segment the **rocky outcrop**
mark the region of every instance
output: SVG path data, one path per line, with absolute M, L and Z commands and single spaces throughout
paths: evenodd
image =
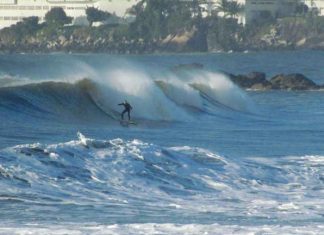
M 272 85 L 267 79 L 266 81 L 266 74 L 261 72 L 252 72 L 246 75 L 238 75 L 236 76 L 231 74 L 230 77 L 233 82 L 239 86 L 246 89 L 262 90 L 266 90 L 271 89 Z
M 253 72 L 246 75 L 232 75 L 234 74 L 229 75 L 230 79 L 236 84 L 241 87 L 245 89 L 258 90 L 297 90 L 318 90 L 323 88 L 323 86 L 317 84 L 308 78 L 304 75 L 299 73 L 289 74 L 280 74 L 273 77 L 269 80 L 266 79 L 266 75 L 261 72 Z
M 311 80 L 306 77 L 302 74 L 296 73 L 298 74 L 287 74 L 289 75 L 280 74 L 273 77 L 270 81 L 272 85 L 272 89 L 277 89 L 296 90 L 315 90 L 321 88 Z

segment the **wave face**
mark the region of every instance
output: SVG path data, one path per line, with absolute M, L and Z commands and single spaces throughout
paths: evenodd
M 1 110 L 8 115 L 12 115 L 17 114 L 23 118 L 27 116 L 30 121 L 37 119 L 45 119 L 61 121 L 81 119 L 89 120 L 94 119 L 99 119 L 102 115 L 102 111 L 96 107 L 87 92 L 87 88 L 88 84 L 87 79 L 73 84 L 62 82 L 44 82 L 18 86 L 4 87 L 0 88 Z
M 43 119 L 70 120 L 79 121 L 119 119 L 121 108 L 117 104 L 125 100 L 129 101 L 134 108 L 132 113 L 135 118 L 143 120 L 166 121 L 176 121 L 191 120 L 196 113 L 214 113 L 228 109 L 240 112 L 249 112 L 253 110 L 249 99 L 242 90 L 237 87 L 223 75 L 204 71 L 194 71 L 190 73 L 166 73 L 153 75 L 138 68 L 129 67 L 125 69 L 116 69 L 98 74 L 93 73 L 91 79 L 84 79 L 70 82 L 62 81 L 31 81 L 22 79 L 6 78 L 2 79 L 0 108 L 5 112 L 36 116 Z
M 122 139 L 102 140 L 89 139 L 78 132 L 79 139 L 65 143 L 49 145 L 37 144 L 21 145 L 1 151 L 0 180 L 0 199 L 3 210 L 0 217 L 4 224 L 13 219 L 10 210 L 20 210 L 20 219 L 26 223 L 42 220 L 46 222 L 61 221 L 74 223 L 109 221 L 114 224 L 121 220 L 125 223 L 141 222 L 160 223 L 199 223 L 242 224 L 242 226 L 261 224 L 293 225 L 298 221 L 299 225 L 313 221 L 322 221 L 323 199 L 319 194 L 322 189 L 324 156 L 287 157 L 280 159 L 269 159 L 259 158 L 240 160 L 227 158 L 205 149 L 185 146 L 165 148 L 138 140 L 126 141 Z M 41 208 L 40 212 L 31 208 Z M 75 219 L 73 213 L 79 215 Z M 304 214 L 308 215 L 306 221 Z

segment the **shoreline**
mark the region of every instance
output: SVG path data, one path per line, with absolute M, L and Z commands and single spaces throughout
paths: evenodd
M 117 53 L 106 51 L 107 52 L 90 51 L 92 50 L 84 51 L 66 51 L 64 50 L 50 51 L 2 51 L 0 49 L 0 55 L 16 55 L 14 54 L 21 55 L 51 55 L 56 54 L 73 55 L 73 54 L 77 55 L 96 54 L 100 55 L 129 56 L 151 56 L 149 55 L 156 56 L 169 56 L 176 55 L 174 56 L 183 55 L 213 55 L 213 54 L 217 55 L 222 54 L 226 55 L 235 54 L 242 54 L 265 53 L 284 53 L 305 52 L 309 52 L 313 51 L 320 52 L 324 52 L 324 47 L 323 49 L 309 48 L 302 48 L 300 49 L 284 49 L 286 50 L 279 49 L 275 50 L 271 49 L 267 50 L 256 50 L 234 51 L 208 51 L 204 52 L 198 51 L 186 52 L 188 51 L 178 52 L 161 51 L 157 52 L 137 53 Z

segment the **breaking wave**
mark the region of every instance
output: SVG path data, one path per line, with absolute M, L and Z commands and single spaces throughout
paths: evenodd
M 190 73 L 168 73 L 155 75 L 132 68 L 116 69 L 103 73 L 97 74 L 92 70 L 92 77 L 70 82 L 66 81 L 32 81 L 3 77 L 0 84 L 0 109 L 21 114 L 61 120 L 103 120 L 119 119 L 120 108 L 117 104 L 126 99 L 134 106 L 133 115 L 136 119 L 160 121 L 175 121 L 192 119 L 196 113 L 216 113 L 216 110 L 227 109 L 240 112 L 253 112 L 253 107 L 247 95 L 222 74 L 203 71 L 194 71 Z
M 253 158 L 247 159 L 234 159 L 220 155 L 205 149 L 188 146 L 170 147 L 166 148 L 138 140 L 113 139 L 109 140 L 95 140 L 78 133 L 78 139 L 65 143 L 47 145 L 38 143 L 18 146 L 0 151 L 0 203 L 21 210 L 21 219 L 27 222 L 39 217 L 38 210 L 28 210 L 29 206 L 41 205 L 49 211 L 47 221 L 53 217 L 73 222 L 109 221 L 116 224 L 121 215 L 125 223 L 137 222 L 140 217 L 142 222 L 159 223 L 181 222 L 181 218 L 188 223 L 227 223 L 259 224 L 267 224 L 272 220 L 288 226 L 297 222 L 300 226 L 306 213 L 313 221 L 322 220 L 323 198 L 318 194 L 323 188 L 323 174 L 324 156 L 285 157 L 278 159 Z M 69 212 L 66 219 L 66 210 L 84 210 L 74 221 Z M 11 219 L 10 210 L 4 209 L 0 217 L 3 222 Z

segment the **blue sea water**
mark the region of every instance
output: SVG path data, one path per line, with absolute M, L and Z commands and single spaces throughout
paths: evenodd
M 320 234 L 324 227 L 324 143 L 324 91 L 244 91 L 232 83 L 224 73 L 244 74 L 254 71 L 264 71 L 269 78 L 280 73 L 302 73 L 319 84 L 324 84 L 324 52 L 312 51 L 278 52 L 122 56 L 99 54 L 26 54 L 0 55 L 0 234 Z M 132 118 L 139 124 L 126 127 L 119 124 L 121 107 L 116 105 L 126 99 L 133 105 Z M 204 70 L 172 69 L 176 64 L 200 63 L 204 65 Z

